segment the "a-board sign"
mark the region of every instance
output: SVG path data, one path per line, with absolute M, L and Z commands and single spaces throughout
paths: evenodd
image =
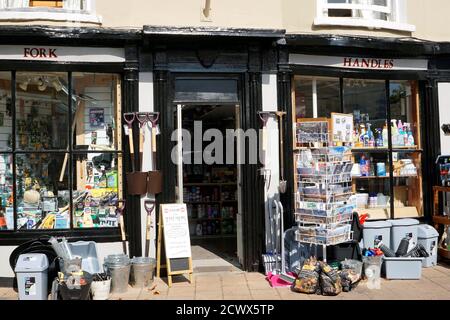
M 171 287 L 173 275 L 188 274 L 190 283 L 192 283 L 192 274 L 193 270 L 191 253 L 191 249 L 188 220 L 186 204 L 161 204 L 159 212 L 157 254 L 157 276 L 160 277 L 160 271 L 163 267 L 167 268 L 168 283 Z M 163 260 L 167 261 L 165 265 L 160 264 Z
M 353 123 L 353 115 L 351 114 L 335 113 L 331 113 L 331 127 L 332 141 L 335 142 L 348 143 L 352 143 L 353 139 L 354 124 Z

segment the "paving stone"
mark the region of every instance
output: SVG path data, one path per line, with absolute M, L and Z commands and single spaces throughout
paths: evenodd
M 252 300 L 252 297 L 249 295 L 224 295 L 224 300 L 236 300 L 243 301 Z

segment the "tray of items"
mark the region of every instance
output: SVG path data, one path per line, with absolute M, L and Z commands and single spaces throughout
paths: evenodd
M 327 227 L 323 226 L 300 226 L 298 230 L 297 229 L 295 233 L 297 241 L 304 243 L 308 243 L 322 245 L 335 245 L 341 243 L 347 242 L 352 240 L 353 234 L 351 230 L 351 225 L 347 224 L 339 226 L 339 224 L 335 227 L 331 229 L 329 224 Z
M 309 143 L 313 144 L 318 143 L 328 143 L 329 139 L 329 125 L 328 121 L 303 121 L 296 123 L 296 140 L 297 144 L 302 144 Z
M 346 196 L 350 196 L 352 192 L 352 188 L 351 185 L 316 183 L 306 182 L 300 181 L 298 184 L 298 190 L 299 188 L 298 194 L 301 200 L 312 199 L 317 198 L 324 199 L 337 198 Z
M 348 204 L 337 208 L 329 210 L 323 210 L 313 209 L 306 206 L 300 205 L 296 210 L 295 214 L 296 222 L 304 223 L 323 224 L 336 224 L 340 223 L 351 222 L 353 217 L 353 213 L 356 208 L 356 204 Z

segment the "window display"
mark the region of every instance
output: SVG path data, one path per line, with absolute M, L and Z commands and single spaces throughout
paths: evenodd
M 341 83 L 340 90 L 336 90 L 335 98 L 341 102 L 333 104 L 337 106 L 337 112 L 353 115 L 354 120 L 352 158 L 353 162 L 352 175 L 352 189 L 356 194 L 358 210 L 363 213 L 368 213 L 371 219 L 381 219 L 405 217 L 415 217 L 423 215 L 422 201 L 422 191 L 421 162 L 422 152 L 421 147 L 419 101 L 418 86 L 416 81 L 393 81 L 362 79 L 329 78 L 328 83 Z M 302 122 L 302 128 L 305 128 L 305 115 L 315 115 L 312 120 L 320 118 L 332 118 L 332 112 L 317 88 L 320 78 L 310 77 L 295 77 L 295 104 L 294 122 Z M 318 123 L 310 122 L 313 127 Z M 294 149 L 298 149 L 299 145 L 295 144 Z M 301 97 L 310 97 L 305 99 Z
M 0 72 L 0 152 L 0 193 L 0 230 L 28 230 L 117 227 L 116 206 L 118 200 L 122 198 L 121 112 L 120 78 L 117 74 L 73 73 L 71 82 L 68 73 L 54 72 L 17 72 L 13 84 L 10 72 Z M 11 91 L 12 86 L 16 87 L 15 105 L 12 104 Z M 11 123 L 15 113 L 15 126 Z

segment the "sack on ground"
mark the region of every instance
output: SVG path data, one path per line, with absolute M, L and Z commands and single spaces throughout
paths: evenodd
M 296 280 L 293 285 L 293 290 L 298 292 L 310 294 L 315 294 L 319 286 L 319 277 L 320 267 L 315 258 L 311 258 L 306 260 Z
M 320 282 L 321 290 L 323 295 L 328 295 L 330 296 L 337 295 L 342 292 L 341 279 L 337 270 L 331 268 L 328 264 L 321 262 L 320 265 L 321 272 L 320 277 Z

